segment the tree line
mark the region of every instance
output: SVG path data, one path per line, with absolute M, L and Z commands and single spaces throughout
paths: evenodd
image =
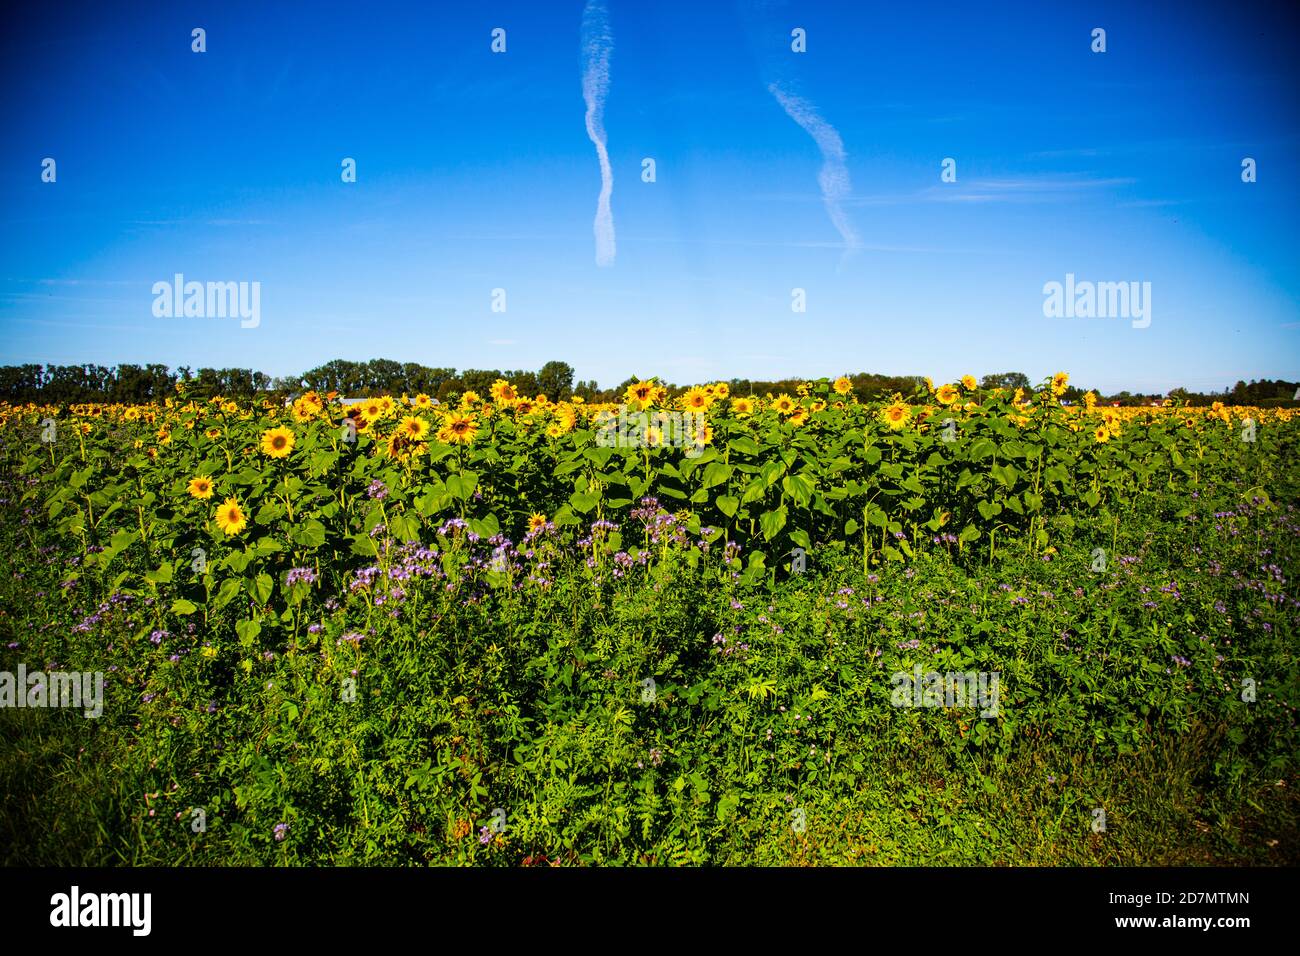
M 273 377 L 254 369 L 170 367 L 161 364 L 104 366 L 92 364 L 63 366 L 32 364 L 0 367 L 0 402 L 52 404 L 91 403 L 157 403 L 177 393 L 177 383 L 184 383 L 185 394 L 192 396 L 220 395 L 240 399 L 263 398 L 283 400 L 311 389 L 347 397 L 427 394 L 441 402 L 455 401 L 467 390 L 486 397 L 494 381 L 505 378 L 526 396 L 544 394 L 554 402 L 579 397 L 588 402 L 619 401 L 635 376 L 613 388 L 601 389 L 595 381 L 574 381 L 574 369 L 564 361 L 548 361 L 538 370 L 458 370 L 379 358 L 361 362 L 337 359 L 296 376 Z M 1169 397 L 1193 406 L 1206 406 L 1216 401 L 1240 405 L 1296 407 L 1297 382 L 1265 380 L 1241 381 L 1219 393 L 1200 393 L 1178 388 L 1165 395 L 1122 392 L 1098 397 L 1101 404 L 1144 405 Z M 898 393 L 911 395 L 923 377 L 861 373 L 847 376 L 858 398 L 868 400 Z M 735 377 L 727 382 L 733 395 L 795 393 L 803 379 L 760 380 Z M 1021 372 L 986 374 L 979 383 L 982 388 L 1030 389 L 1032 382 Z M 1067 402 L 1082 402 L 1086 389 L 1072 384 L 1061 397 Z M 682 387 L 661 381 L 675 395 Z

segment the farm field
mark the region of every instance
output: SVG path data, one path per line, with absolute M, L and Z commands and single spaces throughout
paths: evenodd
M 0 406 L 0 539 L 9 558 L 0 576 L 0 672 L 39 674 L 0 710 L 0 844 L 5 864 L 121 865 L 1296 864 L 1299 566 L 1300 424 L 1286 408 L 1061 406 L 1064 372 L 1031 391 L 976 388 L 973 378 L 863 402 L 844 379 L 811 381 L 788 395 L 739 395 L 709 383 L 670 394 L 653 379 L 632 385 L 618 406 L 523 395 L 508 381 L 439 405 L 424 395 L 377 396 L 349 406 L 312 391 L 283 406 L 181 390 L 162 405 Z M 99 716 L 44 704 L 57 672 L 103 674 Z

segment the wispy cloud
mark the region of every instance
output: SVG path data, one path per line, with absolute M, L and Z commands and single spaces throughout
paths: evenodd
M 846 163 L 847 157 L 841 137 L 835 129 L 820 116 L 813 105 L 803 98 L 783 91 L 777 83 L 771 83 L 769 89 L 787 114 L 813 138 L 822 154 L 823 162 L 818 179 L 827 213 L 843 239 L 847 251 L 859 248 L 862 243 L 843 209 L 843 202 L 851 197 L 851 183 Z
M 603 124 L 603 111 L 608 92 L 610 76 L 609 62 L 613 44 L 606 11 L 601 0 L 588 0 L 583 15 L 582 26 L 583 76 L 582 81 L 583 95 L 586 106 L 585 122 L 588 135 L 595 146 L 599 161 L 602 183 L 593 227 L 596 245 L 596 264 L 601 267 L 613 265 L 616 249 L 611 203 L 613 176 L 608 154 L 606 134 Z

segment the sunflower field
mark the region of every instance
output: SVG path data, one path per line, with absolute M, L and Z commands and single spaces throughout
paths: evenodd
M 180 392 L 161 405 L 0 406 L 0 501 L 8 566 L 0 576 L 0 668 L 102 673 L 103 716 L 30 708 L 0 710 L 1 841 L 8 863 L 142 864 L 311 863 L 530 865 L 881 862 L 1073 863 L 1296 861 L 1297 551 L 1300 425 L 1286 409 L 1062 406 L 1064 372 L 1032 391 L 979 389 L 973 377 L 872 403 L 857 399 L 847 379 L 807 382 L 791 395 L 733 395 L 724 382 L 671 394 L 653 378 L 632 384 L 618 406 L 523 395 L 507 380 L 444 405 L 418 394 L 349 401 L 308 391 L 282 406 Z M 924 669 L 999 675 L 996 715 L 957 706 L 900 707 L 890 676 Z

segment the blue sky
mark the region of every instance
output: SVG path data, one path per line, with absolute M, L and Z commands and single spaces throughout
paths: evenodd
M 955 376 L 1018 370 L 1037 380 L 1059 369 L 1100 390 L 1220 389 L 1242 378 L 1300 378 L 1300 176 L 1300 80 L 1292 51 L 1295 24 L 1283 4 L 1061 4 L 635 3 L 606 0 L 611 49 L 603 118 L 612 177 L 613 263 L 598 267 L 593 226 L 602 175 L 583 104 L 582 1 L 283 5 L 230 3 L 53 4 L 12 13 L 1 41 L 6 146 L 0 162 L 0 363 L 152 362 L 296 373 L 333 358 L 385 357 L 460 368 L 535 368 L 554 358 L 609 386 L 632 374 L 687 381 L 867 371 Z M 180 272 L 189 280 L 261 282 L 260 325 L 244 330 L 235 319 L 154 318 L 152 284 Z M 1151 282 L 1151 326 L 1138 330 L 1126 319 L 1044 318 L 1042 285 L 1070 274 L 1081 280 Z M 773 84 L 840 137 L 846 181 L 837 207 L 852 236 L 847 243 L 819 189 L 823 151 L 773 94 Z M 1257 160 L 1258 182 L 1241 182 L 1242 158 Z M 356 158 L 357 183 L 341 182 L 342 158 Z M 191 52 L 192 28 L 207 30 L 207 53 Z M 945 157 L 957 160 L 957 183 L 939 181 Z M 807 30 L 807 53 L 790 51 L 793 28 Z M 1092 28 L 1106 29 L 1106 53 L 1090 51 Z M 656 159 L 657 182 L 641 182 L 642 158 Z M 807 312 L 791 312 L 791 289 L 806 290 Z M 57 182 L 41 182 L 43 158 L 57 160 Z M 495 27 L 506 29 L 506 53 L 489 49 Z M 490 310 L 495 288 L 506 290 L 506 313 Z

